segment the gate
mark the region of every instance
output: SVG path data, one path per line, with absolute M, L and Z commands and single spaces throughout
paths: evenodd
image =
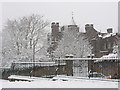
M 57 61 L 62 62 L 66 62 L 66 68 L 65 72 L 66 70 L 66 75 L 69 76 L 85 77 L 88 77 L 89 73 L 96 73 L 106 76 L 111 76 L 111 78 L 116 79 L 116 78 L 120 78 L 120 61 L 119 61 L 120 59 L 116 58 L 56 58 Z

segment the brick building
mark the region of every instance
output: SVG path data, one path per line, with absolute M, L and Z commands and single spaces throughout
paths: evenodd
M 117 33 L 113 33 L 112 28 L 108 28 L 107 31 L 107 33 L 103 33 L 99 32 L 94 29 L 93 25 L 90 24 L 89 26 L 87 23 L 85 30 L 86 28 L 86 35 L 89 40 L 91 43 L 93 47 L 93 48 L 92 52 L 95 56 L 96 57 L 100 58 L 101 57 L 104 55 L 109 55 L 107 54 L 112 53 L 113 49 L 114 46 L 118 44 L 118 34 Z
M 108 54 L 113 53 L 113 47 L 117 45 L 118 45 L 118 33 L 113 33 L 113 29 L 112 28 L 108 28 L 106 31 L 106 33 L 99 32 L 99 31 L 95 29 L 93 24 L 86 24 L 85 27 L 85 32 L 81 32 L 83 33 L 80 35 L 84 35 L 89 41 L 93 48 L 92 51 L 92 55 L 94 55 L 94 57 L 99 58 L 100 58 L 105 55 L 110 55 Z M 120 67 L 118 66 L 118 62 L 110 62 L 102 61 L 104 62 L 99 63 L 101 62 L 88 62 L 88 72 L 91 68 L 91 66 L 95 68 L 94 69 L 93 71 L 105 74 L 106 75 L 110 74 L 113 75 L 115 73 L 119 74 L 118 73 L 118 71 Z M 51 34 L 47 35 L 49 36 L 48 39 L 49 44 L 50 44 L 52 49 L 48 49 L 50 50 L 54 50 L 53 51 L 57 48 L 57 44 L 62 37 L 64 29 L 65 30 L 66 30 L 66 26 L 59 27 L 59 23 L 57 23 L 53 22 L 51 25 Z M 72 16 L 71 24 L 67 25 L 67 30 L 71 32 L 72 33 L 81 33 L 78 26 L 76 25 L 74 20 Z M 102 73 L 99 67 L 99 65 L 102 63 L 103 63 L 103 68 L 104 66 Z
M 102 33 L 97 31 L 97 30 L 94 29 L 94 25 L 92 24 L 86 24 L 85 27 L 85 32 L 79 32 L 79 28 L 76 24 L 75 26 L 75 23 L 71 23 L 70 25 L 60 27 L 58 21 L 57 23 L 53 22 L 51 25 L 51 34 L 48 34 L 48 42 L 50 46 L 48 49 L 48 51 L 54 51 L 57 47 L 57 43 L 58 45 L 59 40 L 61 40 L 63 33 L 64 30 L 67 30 L 72 33 L 74 34 L 81 33 L 83 33 L 80 35 L 83 35 L 88 39 L 90 43 L 93 47 L 92 52 L 93 55 L 94 53 L 94 56 L 99 58 L 103 56 L 104 55 L 109 55 L 107 54 L 112 53 L 113 49 L 114 46 L 118 44 L 118 35 L 117 33 L 113 33 L 113 32 L 112 28 L 108 28 L 106 33 Z M 74 22 L 73 17 L 72 19 L 73 21 L 71 22 Z M 67 29 L 66 28 L 67 26 Z

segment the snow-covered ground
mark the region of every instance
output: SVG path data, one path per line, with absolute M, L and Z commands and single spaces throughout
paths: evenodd
M 89 79 L 85 79 L 65 77 L 54 77 L 53 79 L 45 78 L 47 79 L 41 78 L 34 78 L 34 81 L 30 82 L 26 81 L 20 81 L 10 82 L 7 80 L 1 80 L 0 78 L 0 85 L 1 85 L 0 87 L 5 88 L 118 88 L 118 82 L 108 81 L 94 80 L 90 79 L 89 81 Z M 52 80 L 54 79 L 55 81 Z

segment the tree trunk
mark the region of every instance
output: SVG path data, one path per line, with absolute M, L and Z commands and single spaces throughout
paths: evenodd
M 16 42 L 17 50 L 17 55 L 21 54 L 20 53 L 19 44 L 20 43 Z
M 35 45 L 33 45 L 33 76 L 35 76 Z

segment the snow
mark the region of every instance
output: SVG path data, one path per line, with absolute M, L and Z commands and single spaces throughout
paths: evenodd
M 106 60 L 108 60 L 112 59 L 110 60 L 118 59 L 120 58 L 59 58 L 61 59 L 55 58 L 55 60 L 62 60 L 60 61 L 64 60 L 62 61 L 66 60 L 79 61 L 77 60 L 81 61 L 85 61 L 94 60 L 104 60 L 102 59 Z
M 94 62 L 98 62 L 104 60 L 108 60 L 106 59 L 111 60 L 119 60 L 118 55 L 118 45 L 114 45 L 116 46 L 113 46 L 113 52 L 108 54 L 109 55 L 104 55 L 99 59 L 98 59 Z M 105 51 L 100 51 L 103 52 L 107 52 Z
M 64 56 L 75 56 L 72 54 L 67 54 Z
M 102 37 L 102 35 L 98 35 L 98 37 Z
M 35 63 L 35 66 L 41 66 L 39 67 L 50 66 L 58 66 L 59 64 L 55 62 L 54 62 L 15 62 L 11 64 L 15 64 L 14 67 L 15 69 L 20 68 L 18 69 L 22 68 L 26 69 L 24 68 L 28 68 L 33 67 L 31 66 Z M 62 63 L 64 62 L 60 63 L 60 65 L 66 65 L 66 63 Z
M 96 60 L 95 62 L 100 62 L 104 60 L 107 60 L 108 59 L 108 60 L 117 60 L 118 59 L 118 54 L 117 53 L 114 54 L 114 53 L 111 53 L 107 55 L 102 56 L 99 60 Z M 100 60 L 100 59 L 102 59 Z
M 70 28 L 66 26 L 64 28 L 62 39 L 58 42 L 58 46 L 54 53 L 55 56 L 58 57 L 64 58 L 66 56 L 64 55 L 69 56 L 74 56 L 76 58 L 80 57 L 78 58 L 85 56 L 83 57 L 87 57 L 88 54 L 91 54 L 91 49 L 92 47 L 89 42 L 85 37 L 86 36 L 81 35 L 78 31 L 77 33 L 78 28 L 76 27 L 71 28 L 70 26 Z
M 118 56 L 116 52 L 116 54 L 112 53 L 108 54 L 110 55 L 105 55 L 102 57 L 100 58 L 117 58 Z
M 1 80 L 0 78 L 0 83 L 2 83 L 2 85 L 0 84 L 2 87 L 3 88 L 118 88 L 118 82 L 107 81 L 95 80 L 90 79 L 78 78 L 74 78 L 73 76 L 73 78 L 70 76 L 57 76 L 52 79 L 46 78 L 47 79 L 43 78 L 34 78 L 34 81 L 30 82 L 26 81 L 20 81 L 10 82 L 7 80 Z M 55 81 L 53 81 L 53 79 L 58 79 Z
M 32 63 L 39 64 L 55 64 L 55 62 L 13 62 L 16 64 L 34 64 Z
M 109 37 L 117 35 L 114 33 L 108 33 L 108 34 L 103 36 L 103 38 L 108 38 Z
M 47 42 L 47 31 L 46 29 L 49 23 L 45 20 L 40 18 L 42 16 L 36 15 L 29 15 L 31 16 L 22 17 L 16 20 L 17 19 L 13 20 L 8 20 L 6 24 L 6 26 L 3 31 L 2 34 L 3 35 L 2 40 L 2 66 L 10 66 L 10 64 L 14 61 L 31 61 L 34 55 L 35 54 L 35 59 L 36 61 L 39 60 L 38 57 L 39 55 L 39 59 L 41 55 L 47 55 L 44 53 L 48 53 L 46 51 L 48 47 Z M 30 27 L 34 24 L 28 24 L 28 23 L 31 18 L 31 22 L 37 22 L 34 29 L 33 30 L 32 27 Z M 33 48 L 35 51 L 35 52 L 34 54 L 33 52 Z M 28 30 L 28 26 L 31 29 Z M 36 17 L 37 19 L 37 20 L 35 19 Z M 34 49 L 33 47 L 34 44 Z M 22 30 L 19 30 L 20 29 Z M 31 31 L 32 30 L 32 33 Z
M 32 77 L 33 78 L 26 76 L 22 76 L 16 75 L 12 75 L 8 77 L 9 80 L 12 79 L 25 80 L 30 81 L 32 81 L 36 78 Z

